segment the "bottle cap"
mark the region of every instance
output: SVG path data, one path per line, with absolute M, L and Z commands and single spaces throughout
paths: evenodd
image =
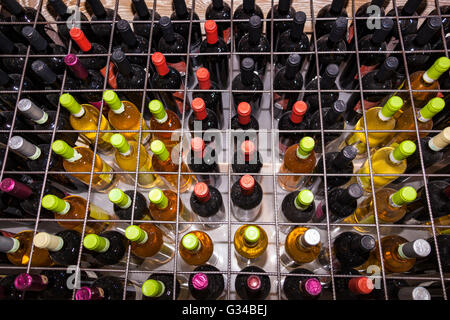
M 255 182 L 254 178 L 250 175 L 247 174 L 247 175 L 242 176 L 240 179 L 240 186 L 243 191 L 251 193 L 252 192 L 253 192 L 255 186 Z
M 87 0 L 92 10 L 94 15 L 98 17 L 102 17 L 106 15 L 106 11 L 103 5 L 100 0 Z
M 130 25 L 127 20 L 123 19 L 117 21 L 116 24 L 117 29 L 119 32 L 123 42 L 125 44 L 128 46 L 133 47 L 137 45 L 137 39 L 135 34 L 132 30 Z
M 119 206 L 120 208 L 125 209 L 131 206 L 131 198 L 121 190 L 117 188 L 114 188 L 109 192 L 108 197 L 111 202 Z
M 55 252 L 60 250 L 64 244 L 64 242 L 62 238 L 58 236 L 52 235 L 48 233 L 44 232 L 39 232 L 34 236 L 33 243 L 36 247 L 43 249 L 47 249 L 47 250 Z
M 388 35 L 390 34 L 392 29 L 394 25 L 394 23 L 392 19 L 381 19 L 381 28 L 375 31 L 372 36 L 371 41 L 376 44 L 380 44 L 385 41 Z
M 67 15 L 67 7 L 62 0 L 48 0 L 48 2 L 53 8 L 60 17 L 63 17 Z
M 178 17 L 183 17 L 187 15 L 188 13 L 187 7 L 185 1 L 186 0 L 174 0 L 173 3 L 175 11 Z
M 306 280 L 304 284 L 304 288 L 307 293 L 312 296 L 317 296 L 321 294 L 322 290 L 322 286 L 319 280 L 315 278 L 310 278 Z
M 339 72 L 339 67 L 335 64 L 328 64 L 325 71 L 327 77 L 333 79 L 334 79 L 338 76 Z
M 111 56 L 111 60 L 113 61 L 117 68 L 119 73 L 124 75 L 128 77 L 131 73 L 132 68 L 130 63 L 125 54 L 120 47 L 116 48 L 115 48 Z
M 163 122 L 168 118 L 167 114 L 161 101 L 155 99 L 155 100 L 150 101 L 149 105 L 149 109 L 151 113 L 152 113 L 156 120 Z
M 351 184 L 347 189 L 348 195 L 349 193 L 350 198 L 355 200 L 360 198 L 363 194 L 363 191 L 359 184 L 355 183 L 353 184 Z
M 182 239 L 182 244 L 185 249 L 191 251 L 195 250 L 199 247 L 200 243 L 199 239 L 194 234 L 190 233 L 187 233 Z
M 137 242 L 139 243 L 143 241 L 147 237 L 146 232 L 142 230 L 139 226 L 133 225 L 131 225 L 127 227 L 125 231 L 125 237 L 129 240 L 133 242 Z
M 47 49 L 48 43 L 37 30 L 30 26 L 24 26 L 22 30 L 22 34 L 30 43 L 32 47 L 36 50 L 41 52 Z
M 313 150 L 315 146 L 315 142 L 314 139 L 308 136 L 302 138 L 297 149 L 297 156 L 303 159 L 308 157 Z
M 11 253 L 15 252 L 20 248 L 20 244 L 19 240 L 10 237 L 0 236 L 0 252 L 5 253 Z
M 438 97 L 434 97 L 436 98 L 431 99 L 424 107 L 420 109 L 419 114 L 419 121 L 427 120 L 425 121 L 427 121 L 442 110 L 445 106 L 445 102 L 442 98 Z
M 13 196 L 20 199 L 26 199 L 31 196 L 33 192 L 31 188 L 24 184 L 13 179 L 9 178 L 5 178 L 0 184 L 0 190 Z
M 65 93 L 61 95 L 59 99 L 61 105 L 67 109 L 72 115 L 76 115 L 80 113 L 82 110 L 82 106 L 77 102 L 73 96 L 67 93 Z
M 417 45 L 422 46 L 428 43 L 431 39 L 441 27 L 442 23 L 441 18 L 437 17 L 428 17 L 417 32 L 414 41 Z
M 304 189 L 299 192 L 296 198 L 296 204 L 300 207 L 307 207 L 311 205 L 314 201 L 314 197 L 313 193 L 309 190 L 308 189 Z
M 450 59 L 446 57 L 439 57 L 434 63 L 426 72 L 426 76 L 432 80 L 436 80 L 445 72 L 450 68 Z
M 30 119 L 39 124 L 41 124 L 45 123 L 48 119 L 48 114 L 43 110 L 37 106 L 30 100 L 26 98 L 22 99 L 18 102 L 18 107 L 19 111 L 20 111 Z
M 244 234 L 244 238 L 247 242 L 252 244 L 257 242 L 260 238 L 260 231 L 258 227 L 254 226 L 249 226 L 245 229 Z
M 22 6 L 15 0 L 2 0 L 1 2 L 6 8 L 12 15 L 17 15 L 21 14 L 24 10 Z
M 122 134 L 118 133 L 117 134 L 113 134 L 110 139 L 110 141 L 111 145 L 115 148 L 122 154 L 127 154 L 130 150 L 130 146 L 126 139 Z
M 359 248 L 363 250 L 361 251 L 368 252 L 369 252 L 373 250 L 376 246 L 376 241 L 374 237 L 370 235 L 362 235 L 359 241 Z
M 204 25 L 206 34 L 207 43 L 212 44 L 213 44 L 217 43 L 218 39 L 217 25 L 214 20 L 207 20 Z
M 249 275 L 247 279 L 247 286 L 250 290 L 255 291 L 260 289 L 262 284 L 261 278 L 257 275 Z
M 84 52 L 86 52 L 90 51 L 92 47 L 91 43 L 86 37 L 83 31 L 76 27 L 74 27 L 70 29 L 69 33 L 71 37 L 76 43 L 80 49 Z
M 398 292 L 398 296 L 399 300 L 431 300 L 431 294 L 426 288 L 419 286 L 417 287 L 404 287 L 400 288 Z
M 141 19 L 142 20 L 146 19 L 144 18 L 149 18 L 149 10 L 145 2 L 145 0 L 132 0 L 134 8 L 135 8 L 136 12 Z
M 119 98 L 117 94 L 114 91 L 110 90 L 106 90 L 103 94 L 103 98 L 104 100 L 112 110 L 118 110 L 122 108 L 122 103 Z
M 57 154 L 61 156 L 66 159 L 69 159 L 75 156 L 75 150 L 64 141 L 62 140 L 57 140 L 53 142 L 52 146 L 52 150 Z
M 167 207 L 168 203 L 168 198 L 167 198 L 162 190 L 158 188 L 153 188 L 149 193 L 148 195 L 150 202 L 156 205 L 160 208 L 162 209 Z
M 68 66 L 75 76 L 76 78 L 84 80 L 88 78 L 89 74 L 88 70 L 86 69 L 75 54 L 68 54 L 64 59 L 65 64 Z
M 207 275 L 203 273 L 196 273 L 192 278 L 192 283 L 193 287 L 197 290 L 203 290 L 207 288 L 208 286 L 209 281 Z
M 99 293 L 98 288 L 90 288 L 85 286 L 78 289 L 75 294 L 75 300 L 82 300 L 80 301 L 87 300 L 98 300 L 104 298 L 100 295 L 98 295 Z
M 200 89 L 205 90 L 206 90 L 210 89 L 211 85 L 210 80 L 210 74 L 207 68 L 201 67 L 196 72 L 196 74 L 198 81 Z
M 202 138 L 198 137 L 194 137 L 191 141 L 190 146 L 191 146 L 191 150 L 194 151 L 194 155 L 199 155 L 201 158 L 203 155 L 203 151 L 205 148 L 205 144 Z
M 262 26 L 262 22 L 260 17 L 257 15 L 252 15 L 249 20 L 249 28 L 252 29 L 256 29 L 261 30 Z
M 207 184 L 203 182 L 199 182 L 195 185 L 194 189 L 194 193 L 195 197 L 201 201 L 201 202 L 205 202 L 209 200 L 210 199 L 210 195 L 209 188 Z
M 415 200 L 417 196 L 417 192 L 416 191 L 413 187 L 407 186 L 402 188 L 393 194 L 392 199 L 392 200 L 397 206 L 401 206 L 407 203 L 411 202 Z
M 431 250 L 431 246 L 430 245 L 426 240 L 422 239 L 418 239 L 413 241 L 405 243 L 399 246 L 398 251 L 401 257 L 408 259 L 411 258 L 422 258 L 426 257 L 430 254 Z
M 169 68 L 167 65 L 166 60 L 164 56 L 161 52 L 155 52 L 152 56 L 152 61 L 156 68 L 159 75 L 164 76 L 168 73 L 169 73 Z
M 31 66 L 34 73 L 46 84 L 51 84 L 55 83 L 57 79 L 57 75 L 51 70 L 47 64 L 40 60 L 35 60 L 32 64 Z
M 306 230 L 302 237 L 302 242 L 308 246 L 315 246 L 319 244 L 321 239 L 320 234 L 316 229 L 310 229 Z
M 142 294 L 147 297 L 157 297 L 161 295 L 165 288 L 164 287 L 163 282 L 152 279 L 148 279 L 150 280 L 145 281 L 142 286 L 141 288 L 142 290 Z
M 47 286 L 48 280 L 43 276 L 35 274 L 21 273 L 16 277 L 14 281 L 14 285 L 17 290 L 26 291 L 24 290 L 35 291 L 39 291 L 43 289 Z
M 252 58 L 248 57 L 246 58 L 244 58 L 241 63 L 241 72 L 244 71 L 250 72 L 254 72 L 255 68 L 254 60 Z
M 204 100 L 201 98 L 194 98 L 192 102 L 192 107 L 195 117 L 195 119 L 200 121 L 205 119 L 207 116 L 206 106 Z
M 11 149 L 16 151 L 29 159 L 34 160 L 35 160 L 39 158 L 41 154 L 41 149 L 38 147 L 19 136 L 13 136 L 8 142 L 8 144 Z
M 48 210 L 58 213 L 62 214 L 66 214 L 70 208 L 70 207 L 69 203 L 62 199 L 61 199 L 54 195 L 48 194 L 43 197 L 41 203 L 42 207 Z
M 241 125 L 247 125 L 251 120 L 251 107 L 249 103 L 245 102 L 241 102 L 237 107 L 238 121 Z
M 403 99 L 397 96 L 392 96 L 386 103 L 382 108 L 381 111 L 382 115 L 387 118 L 391 118 L 396 112 L 402 108 L 403 104 Z
M 347 18 L 342 16 L 336 19 L 331 31 L 328 36 L 328 40 L 332 42 L 337 42 L 343 39 L 344 36 L 347 30 Z
M 348 285 L 350 290 L 355 293 L 360 294 L 367 294 L 371 293 L 374 288 L 374 286 L 372 280 L 367 277 L 356 277 L 358 278 L 353 278 L 349 280 Z
M 303 101 L 299 101 L 295 102 L 292 109 L 291 116 L 290 118 L 292 122 L 297 124 L 302 122 L 304 116 L 307 110 L 307 104 Z
M 87 235 L 86 235 L 83 241 L 83 244 L 86 249 L 98 252 L 104 252 L 108 250 L 110 244 L 108 239 L 104 237 L 99 236 L 95 234 L 89 234 Z
M 416 151 L 416 147 L 415 143 L 409 140 L 406 140 L 402 142 L 401 141 L 400 145 L 395 148 L 392 154 L 393 158 L 397 161 L 401 161 L 405 159 L 411 155 Z
M 212 0 L 213 8 L 217 10 L 221 10 L 223 7 L 223 0 Z
M 422 0 L 408 0 L 410 1 L 406 1 L 401 11 L 401 15 L 406 16 L 412 16 L 418 8 Z
M 443 149 L 449 145 L 450 143 L 450 126 L 440 132 L 440 133 L 429 140 L 428 144 L 430 148 L 431 149 L 435 151 L 439 151 Z
M 151 143 L 150 147 L 153 154 L 157 155 L 160 160 L 162 161 L 166 161 L 169 157 L 169 153 L 166 148 L 163 142 L 159 140 L 155 140 Z

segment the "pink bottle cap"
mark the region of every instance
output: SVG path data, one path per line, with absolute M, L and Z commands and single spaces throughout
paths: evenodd
M 197 290 L 203 290 L 208 287 L 208 278 L 206 274 L 202 273 L 198 273 L 194 275 L 192 279 L 192 283 L 193 287 Z
M 0 184 L 0 190 L 13 196 L 20 199 L 26 199 L 31 196 L 32 192 L 33 192 L 31 188 L 30 188 L 26 185 L 13 179 L 9 178 L 5 178 Z
M 317 296 L 321 293 L 322 289 L 322 286 L 319 280 L 315 278 L 311 278 L 307 280 L 306 281 L 304 284 L 305 291 L 312 296 Z
M 261 287 L 261 281 L 260 277 L 255 275 L 252 275 L 247 278 L 247 285 L 249 289 L 255 291 L 260 289 Z

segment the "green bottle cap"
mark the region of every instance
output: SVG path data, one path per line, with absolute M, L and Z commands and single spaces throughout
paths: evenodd
M 98 252 L 104 252 L 108 250 L 109 246 L 109 240 L 103 237 L 99 236 L 95 234 L 89 234 L 87 235 L 86 235 L 83 241 L 83 244 L 86 249 Z
M 52 150 L 57 154 L 61 156 L 66 159 L 69 159 L 75 156 L 75 150 L 64 141 L 62 140 L 57 140 L 53 142 L 52 146 Z
M 190 233 L 189 233 L 185 235 L 182 240 L 182 244 L 184 248 L 190 251 L 196 250 L 199 247 L 200 243 L 199 239 L 194 234 Z
M 63 214 L 67 213 L 68 209 L 68 203 L 62 199 L 61 199 L 54 195 L 49 194 L 44 196 L 41 203 L 42 207 L 46 209 L 54 212 Z M 69 204 L 69 208 L 70 210 L 70 206 Z
M 67 109 L 71 114 L 78 114 L 82 110 L 82 106 L 77 102 L 73 96 L 67 93 L 63 94 L 62 94 L 59 99 L 61 105 Z
M 439 79 L 440 76 L 450 68 L 450 59 L 446 57 L 442 57 L 438 59 L 437 59 L 433 65 L 426 71 L 426 74 L 430 79 L 435 80 Z
M 244 238 L 247 242 L 252 243 L 253 243 L 257 242 L 260 238 L 260 231 L 258 227 L 254 226 L 249 226 L 245 229 L 244 234 Z
M 445 102 L 442 98 L 438 97 L 434 97 L 436 98 L 431 99 L 424 107 L 420 109 L 419 114 L 420 112 L 419 119 L 420 120 L 428 120 L 441 111 L 445 106 Z
M 397 96 L 392 96 L 386 103 L 382 108 L 381 111 L 382 115 L 387 118 L 391 118 L 396 112 L 402 108 L 403 104 L 403 99 Z
M 155 188 L 151 190 L 148 195 L 150 202 L 156 205 L 160 208 L 163 209 L 167 207 L 168 205 L 168 198 L 167 198 L 162 190 L 158 188 Z
M 147 297 L 157 297 L 161 295 L 164 292 L 165 288 L 164 284 L 160 281 L 150 279 L 146 281 L 142 284 L 141 290 L 142 288 L 142 294 Z
M 297 155 L 301 158 L 307 158 L 313 149 L 314 149 L 315 143 L 314 139 L 311 137 L 307 136 L 303 138 L 302 138 L 297 149 Z
M 135 242 L 141 242 L 145 240 L 147 236 L 145 231 L 144 231 L 138 226 L 134 225 L 130 225 L 130 226 L 126 228 L 125 233 L 125 237 L 129 240 Z
M 157 100 L 152 100 L 149 104 L 149 109 L 153 115 L 157 120 L 163 120 L 167 115 L 165 110 L 161 101 Z
M 393 152 L 393 156 L 395 160 L 400 161 L 404 160 L 405 159 L 414 153 L 416 149 L 416 147 L 415 143 L 409 140 L 406 140 L 402 142 L 401 141 L 400 145 L 395 148 Z
M 113 109 L 114 110 L 118 110 L 122 107 L 122 103 L 119 98 L 117 94 L 114 91 L 110 90 L 106 90 L 103 94 L 103 98 L 106 103 L 108 104 L 109 108 Z
M 297 207 L 308 207 L 312 204 L 314 200 L 314 196 L 312 192 L 309 190 L 305 189 L 301 191 L 300 191 L 295 200 L 296 201 L 295 203 Z
M 131 203 L 131 198 L 121 190 L 117 188 L 114 188 L 109 192 L 108 197 L 111 202 L 115 204 L 124 209 L 130 207 Z
M 126 139 L 122 134 L 118 133 L 117 134 L 113 134 L 110 139 L 110 141 L 111 145 L 115 148 L 122 154 L 127 154 L 130 150 L 130 146 Z
M 402 188 L 396 192 L 392 195 L 392 201 L 395 205 L 400 206 L 413 201 L 415 200 L 417 196 L 417 192 L 414 188 L 410 186 L 407 186 Z
M 169 153 L 166 148 L 163 142 L 159 140 L 154 140 L 151 144 L 150 148 L 153 153 L 158 156 L 158 158 L 162 161 L 166 161 L 169 157 Z

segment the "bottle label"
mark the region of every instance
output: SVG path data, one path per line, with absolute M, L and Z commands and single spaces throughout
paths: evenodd
M 181 84 L 180 89 L 181 90 L 173 93 L 173 94 L 175 102 L 177 105 L 179 114 L 182 115 L 184 112 L 184 108 L 188 109 L 188 105 L 185 106 L 184 99 L 184 86 L 185 85 Z
M 353 21 L 350 26 L 349 25 L 348 34 L 347 41 L 349 45 L 353 40 L 354 34 L 354 26 Z
M 228 28 L 223 31 L 223 38 L 226 44 L 230 44 L 231 42 L 231 27 Z
M 370 72 L 374 70 L 378 67 L 379 64 L 371 66 L 361 65 L 360 70 L 361 77 L 363 77 Z M 354 78 L 356 80 L 360 79 L 359 78 L 357 73 Z
M 93 219 L 100 220 L 109 220 L 113 218 L 105 211 L 101 208 L 91 203 L 89 205 L 89 217 Z
M 365 110 L 367 110 L 373 107 L 378 105 L 379 101 L 373 102 L 369 102 L 371 101 L 364 100 L 364 104 Z M 356 111 L 358 113 L 362 114 L 362 104 L 360 99 L 356 105 L 355 104 L 354 111 Z
M 109 65 L 108 76 L 108 83 L 113 89 L 117 89 L 116 74 L 117 74 L 114 63 L 112 62 L 111 61 Z M 104 78 L 106 76 L 106 72 L 107 68 L 105 65 L 100 71 Z
M 104 173 L 99 175 L 99 178 L 109 184 L 112 180 L 113 179 L 113 175 L 112 173 L 110 174 Z M 102 173 L 103 172 L 113 172 L 112 168 L 107 164 L 103 161 Z
M 186 74 L 186 63 L 183 61 L 179 61 L 181 62 L 173 63 L 168 63 L 168 65 L 176 70 L 180 73 L 181 77 L 183 77 L 184 78 Z

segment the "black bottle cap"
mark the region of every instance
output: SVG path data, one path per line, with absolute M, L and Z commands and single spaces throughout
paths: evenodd
M 385 0 L 372 0 L 370 4 L 373 5 L 375 5 L 381 8 L 382 7 L 384 7 L 384 4 Z
M 347 18 L 343 17 L 339 17 L 335 22 L 329 35 L 328 36 L 328 40 L 332 42 L 337 42 L 343 39 L 347 29 Z
M 175 39 L 174 35 L 173 26 L 170 18 L 166 16 L 164 16 L 159 20 L 159 24 L 163 34 L 164 39 L 168 42 L 173 42 Z
M 346 109 L 346 105 L 344 101 L 340 100 L 336 100 L 338 101 L 335 101 L 331 107 L 332 108 L 326 108 L 324 113 L 324 117 L 323 121 L 327 126 L 331 126 L 338 122 L 340 117 L 342 117 Z
M 338 101 L 335 101 L 332 107 L 332 110 L 336 113 L 342 114 L 343 113 L 346 111 L 347 107 L 345 102 L 341 100 L 336 100 Z
M 147 18 L 149 17 L 149 13 L 148 8 L 144 0 L 132 0 L 133 4 L 137 14 L 140 18 Z
M 0 69 L 0 84 L 1 86 L 5 86 L 10 80 L 10 79 L 7 73 Z
M 381 22 L 381 28 L 376 30 L 373 34 L 372 38 L 372 42 L 376 44 L 380 44 L 385 41 L 385 40 L 390 33 L 394 25 L 394 23 L 392 19 L 382 19 Z
M 290 2 L 292 1 L 288 0 L 279 0 L 278 9 L 279 12 L 281 13 L 285 13 L 289 12 L 290 6 L 291 5 Z
M 303 11 L 299 11 L 295 13 L 292 24 L 291 29 L 291 37 L 294 39 L 298 39 L 300 38 L 302 33 L 303 33 L 304 27 L 306 20 L 306 15 Z
M 258 15 L 254 15 L 250 17 L 249 22 L 249 41 L 252 43 L 258 43 L 260 39 L 262 30 L 262 24 L 261 19 Z
M 254 72 L 255 68 L 254 60 L 251 58 L 247 57 L 242 60 L 240 70 L 241 68 L 241 72 Z
M 116 22 L 116 26 L 120 34 L 122 39 L 125 44 L 132 47 L 136 45 L 137 41 L 136 36 L 132 30 L 130 25 L 127 20 L 122 19 Z
M 223 8 L 223 0 L 212 0 L 213 7 L 214 9 L 219 10 Z
M 123 52 L 120 48 L 113 51 L 111 58 L 116 65 L 118 69 L 119 72 L 123 75 L 128 76 L 131 72 L 131 65 L 127 58 L 126 57 L 124 52 Z
M 363 194 L 363 190 L 362 189 L 357 183 L 353 183 L 355 184 L 351 184 L 347 189 L 347 192 L 350 198 L 353 200 L 359 199 Z
M 11 54 L 14 50 L 14 43 L 1 32 L 0 33 L 0 52 L 3 54 Z
M 300 64 L 301 60 L 300 55 L 296 54 L 290 54 L 286 62 L 286 68 L 285 75 L 286 79 L 293 79 L 300 68 Z
M 359 240 L 359 247 L 362 251 L 366 252 L 370 252 L 371 251 L 375 248 L 376 244 L 376 241 L 373 236 L 369 235 L 363 235 Z
M 428 43 L 434 35 L 440 28 L 442 24 L 441 18 L 437 17 L 427 18 L 426 20 L 421 27 L 417 33 L 417 34 L 414 40 L 417 45 L 422 46 Z
M 48 46 L 48 42 L 44 39 L 38 31 L 30 26 L 25 26 L 22 30 L 22 34 L 30 43 L 32 47 L 36 50 L 41 52 L 45 50 Z
M 408 0 L 403 7 L 401 14 L 403 16 L 412 16 L 416 11 L 422 1 L 423 0 Z
M 350 162 L 354 160 L 358 152 L 358 150 L 353 146 L 346 146 L 339 152 L 332 163 L 332 166 L 339 169 L 343 169 L 347 167 L 350 163 Z
M 378 81 L 381 82 L 386 81 L 391 78 L 394 71 L 398 68 L 399 62 L 397 58 L 395 57 L 389 56 L 384 62 L 379 69 L 375 76 Z
M 48 0 L 49 3 L 56 12 L 59 15 L 57 16 L 63 17 L 67 15 L 67 7 L 63 1 L 61 0 Z
M 330 7 L 330 11 L 336 14 L 342 13 L 341 12 L 345 4 L 345 1 L 347 0 L 333 0 Z
M 175 9 L 176 15 L 179 17 L 183 17 L 187 15 L 188 13 L 187 7 L 185 1 L 186 0 L 173 0 L 173 2 Z
M 253 12 L 255 9 L 255 0 L 243 0 L 243 8 L 245 12 Z
M 100 0 L 86 0 L 89 4 L 95 16 L 99 17 L 103 17 L 106 15 L 106 11 L 103 5 Z
M 8 237 L 0 236 L 0 252 L 7 253 L 15 247 L 15 242 L 13 239 L 13 238 Z
M 338 76 L 339 72 L 339 67 L 335 64 L 330 64 L 326 67 L 325 74 L 326 76 L 330 78 L 334 78 L 334 79 Z
M 1 2 L 12 15 L 18 15 L 22 13 L 23 11 L 23 7 L 15 0 L 2 0 Z
M 31 65 L 32 69 L 36 74 L 44 83 L 49 84 L 55 83 L 57 79 L 57 75 L 49 68 L 47 64 L 40 60 L 36 60 Z

